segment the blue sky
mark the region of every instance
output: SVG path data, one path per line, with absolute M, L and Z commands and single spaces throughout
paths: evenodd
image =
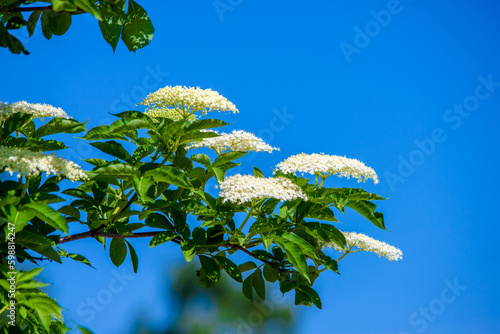
M 352 212 L 340 217 L 342 230 L 360 231 L 403 249 L 404 261 L 392 262 L 368 253 L 352 254 L 340 262 L 341 275 L 324 274 L 315 285 L 323 298 L 324 310 L 301 308 L 297 333 L 336 331 L 343 334 L 484 333 L 500 333 L 499 274 L 497 241 L 500 230 L 496 213 L 496 191 L 500 182 L 495 173 L 498 163 L 500 83 L 499 5 L 492 1 L 441 1 L 418 0 L 384 1 L 152 1 L 140 0 L 157 29 L 151 45 L 133 54 L 120 43 L 115 54 L 102 38 L 96 21 L 87 14 L 74 18 L 72 28 L 63 36 L 45 40 L 38 26 L 35 37 L 24 40 L 30 56 L 11 55 L 3 48 L 0 55 L 3 64 L 0 100 L 10 102 L 21 100 L 48 103 L 61 108 L 80 121 L 89 120 L 88 128 L 113 121 L 109 113 L 127 110 L 147 93 L 167 85 L 198 86 L 217 90 L 237 105 L 241 114 L 223 117 L 235 123 L 231 128 L 251 131 L 282 150 L 273 154 L 263 153 L 242 161 L 271 175 L 271 168 L 288 156 L 302 152 L 336 154 L 359 159 L 376 170 L 381 180 L 378 185 L 368 182 L 362 187 L 392 199 L 379 204 L 390 233 L 378 229 Z M 92 260 L 97 271 L 78 264 L 50 264 L 44 272 L 44 280 L 55 283 L 49 290 L 66 309 L 67 319 L 94 329 L 98 333 L 126 333 L 139 309 L 147 307 L 146 319 L 158 328 L 169 319 L 169 303 L 158 298 L 169 281 L 166 266 L 183 262 L 175 245 L 148 250 L 146 240 L 133 241 L 141 260 L 138 274 L 133 276 L 130 262 L 116 270 L 103 249 L 89 239 L 68 244 L 68 249 L 80 252 Z M 86 300 L 95 297 L 118 275 L 122 280 L 109 302 L 91 319 Z M 99 153 L 86 143 L 69 138 L 72 149 L 63 155 L 74 160 L 96 157 Z M 355 180 L 329 179 L 329 186 L 359 187 Z M 227 10 L 217 10 L 214 4 L 225 4 Z

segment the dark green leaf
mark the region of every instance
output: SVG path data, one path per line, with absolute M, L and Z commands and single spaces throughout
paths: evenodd
M 149 244 L 149 247 L 155 247 L 160 244 L 167 242 L 174 239 L 177 235 L 171 232 L 165 231 L 167 232 L 162 232 L 154 236 L 151 240 Z
M 165 182 L 179 187 L 186 188 L 192 188 L 192 186 L 184 173 L 181 172 L 177 169 L 171 166 L 163 166 L 161 167 L 147 172 L 145 175 L 153 177 L 154 180 L 158 182 Z
M 127 247 L 126 247 L 124 239 L 120 238 L 113 238 L 111 241 L 109 248 L 109 253 L 111 260 L 115 266 L 119 267 L 122 264 L 126 257 L 127 253 Z
M 260 268 L 257 268 L 252 275 L 252 283 L 253 287 L 257 294 L 261 299 L 265 300 L 265 285 L 263 277 Z
M 313 304 L 320 309 L 322 309 L 322 304 L 321 300 L 319 296 L 315 290 L 305 285 L 301 285 L 299 288 L 299 290 L 306 294 L 309 298 L 310 302 L 311 300 Z
M 102 142 L 95 142 L 90 144 L 105 153 L 131 163 L 132 159 L 130 155 L 122 146 L 122 145 L 115 141 L 111 140 L 112 141 Z
M 130 51 L 135 51 L 149 44 L 154 34 L 154 28 L 147 13 L 142 7 L 132 0 L 129 0 L 129 4 L 121 37 L 123 41 L 129 50 Z
M 69 28 L 71 24 L 71 14 L 58 12 L 51 12 L 48 17 L 50 30 L 51 30 L 53 34 L 59 36 L 64 34 Z
M 37 217 L 48 224 L 54 228 L 62 231 L 67 234 L 68 232 L 68 227 L 65 218 L 61 216 L 59 212 L 56 211 L 52 208 L 47 205 L 35 203 L 31 203 L 24 206 L 24 208 L 27 208 L 34 212 Z
M 131 260 L 133 267 L 134 273 L 137 273 L 138 267 L 138 258 L 135 250 L 129 242 L 125 240 L 125 241 L 127 245 L 131 256 Z
M 231 124 L 217 119 L 204 119 L 200 120 L 197 120 L 192 123 L 187 127 L 186 132 L 194 130 L 208 129 L 225 126 Z
M 278 278 L 278 273 L 276 269 L 275 269 L 271 266 L 266 264 L 264 267 L 263 271 L 263 275 L 265 279 L 269 282 L 274 283 Z
M 361 200 L 363 201 L 349 201 L 346 206 L 356 211 L 366 218 L 376 226 L 382 229 L 386 230 L 384 222 L 383 214 L 379 212 L 375 212 L 376 205 L 369 201 Z
M 221 166 L 227 163 L 242 157 L 246 155 L 247 153 L 248 152 L 231 151 L 229 152 L 221 155 L 217 158 L 216 158 L 212 164 L 213 167 L 216 167 Z
M 243 281 L 242 287 L 242 291 L 244 296 L 253 302 L 253 274 L 249 276 Z
M 238 267 L 230 260 L 225 257 L 220 256 L 216 256 L 215 258 L 223 268 L 229 276 L 238 282 L 243 282 L 242 275 Z
M 191 155 L 190 159 L 196 162 L 201 164 L 207 168 L 210 168 L 211 164 L 210 158 L 205 154 L 199 154 L 195 155 Z
M 187 240 L 189 241 L 185 241 L 181 242 L 181 249 L 184 256 L 187 262 L 189 262 L 193 259 L 195 252 L 195 248 L 196 244 L 191 240 Z
M 116 4 L 108 3 L 101 3 L 99 7 L 100 12 L 103 19 L 99 23 L 100 29 L 103 36 L 106 41 L 110 44 L 113 49 L 113 53 L 114 53 L 121 34 L 122 28 L 124 22 L 125 12 L 125 0 L 120 0 Z
M 219 280 L 220 276 L 220 271 L 217 262 L 213 259 L 209 257 L 203 255 L 199 255 L 199 259 L 202 266 L 208 279 L 212 281 L 212 282 L 216 282 Z
M 3 124 L 3 130 L 2 128 L 3 137 L 5 138 L 17 130 L 18 131 L 29 122 L 31 121 L 32 116 L 31 114 L 23 113 L 13 113 Z
M 30 15 L 28 20 L 27 29 L 28 29 L 29 37 L 32 37 L 37 23 L 39 18 L 42 13 L 42 11 L 33 11 Z
M 85 131 L 85 127 L 86 121 L 85 123 L 81 123 L 75 120 L 71 119 L 54 118 L 46 124 L 42 126 L 35 131 L 32 136 L 38 138 L 54 134 L 61 133 L 77 133 Z
M 166 217 L 158 213 L 151 213 L 145 221 L 146 225 L 151 227 L 164 229 L 173 232 L 175 231 L 174 226 L 170 223 Z
M 304 254 L 308 255 L 311 258 L 317 259 L 318 257 L 316 253 L 315 248 L 309 243 L 300 237 L 292 233 L 286 232 L 285 232 L 279 237 L 281 238 L 289 241 L 294 243 L 299 246 L 302 250 Z
M 283 240 L 279 240 L 279 241 L 275 239 L 275 243 L 279 245 L 284 251 L 287 256 L 288 260 L 298 271 L 303 276 L 310 282 L 308 271 L 307 262 L 302 250 L 297 244 L 289 241 Z
M 42 33 L 46 39 L 50 40 L 53 34 L 50 27 L 50 16 L 49 12 L 44 11 L 41 16 Z

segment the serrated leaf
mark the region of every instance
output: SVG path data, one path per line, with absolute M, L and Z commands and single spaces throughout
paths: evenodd
M 346 206 L 356 211 L 366 218 L 376 226 L 384 230 L 386 230 L 384 222 L 384 218 L 383 214 L 379 212 L 375 212 L 376 205 L 369 201 L 361 200 L 363 201 L 349 201 Z
M 285 232 L 279 237 L 286 240 L 287 240 L 296 244 L 302 249 L 304 254 L 308 255 L 311 258 L 318 259 L 315 249 L 312 245 L 305 240 L 298 236 L 292 233 L 286 232 Z
M 124 149 L 122 145 L 115 141 L 111 140 L 112 141 L 102 142 L 98 142 L 90 143 L 90 144 L 103 152 L 112 156 L 123 160 L 130 163 L 132 162 L 132 159 L 129 153 Z
M 53 118 L 52 120 L 40 127 L 31 135 L 35 138 L 39 138 L 50 135 L 60 133 L 77 133 L 85 131 L 85 124 L 88 122 L 82 123 L 72 119 Z

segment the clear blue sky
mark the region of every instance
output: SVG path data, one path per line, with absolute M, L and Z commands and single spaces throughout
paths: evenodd
M 291 155 L 302 152 L 336 154 L 356 158 L 374 168 L 382 179 L 379 185 L 368 182 L 364 189 L 392 198 L 380 204 L 390 232 L 381 231 L 352 212 L 340 217 L 342 230 L 357 230 L 402 248 L 405 260 L 393 263 L 369 253 L 352 254 L 340 262 L 341 276 L 326 273 L 316 284 L 325 305 L 323 310 L 301 308 L 299 333 L 335 332 L 344 334 L 473 333 L 500 333 L 498 240 L 497 191 L 500 182 L 497 175 L 500 116 L 500 74 L 499 5 L 493 1 L 432 1 L 428 0 L 374 1 L 219 1 L 232 9 L 218 13 L 212 1 L 139 1 L 153 20 L 156 32 L 151 45 L 133 54 L 121 43 L 114 55 L 100 35 L 97 23 L 89 14 L 74 18 L 72 27 L 64 36 L 45 41 L 40 30 L 24 44 L 33 54 L 21 57 L 0 49 L 3 66 L 0 100 L 10 102 L 21 100 L 48 103 L 64 109 L 77 120 L 89 120 L 88 128 L 113 121 L 109 113 L 127 110 L 148 92 L 167 85 L 188 85 L 217 90 L 237 105 L 241 114 L 225 117 L 236 122 L 232 127 L 252 131 L 282 150 L 272 154 L 260 153 L 251 162 L 270 176 L 271 167 Z M 78 264 L 48 265 L 43 278 L 54 283 L 50 291 L 66 309 L 66 318 L 102 333 L 126 333 L 139 309 L 147 307 L 146 319 L 159 327 L 169 319 L 169 303 L 159 298 L 169 281 L 165 266 L 182 261 L 174 245 L 148 250 L 146 240 L 134 241 L 141 260 L 138 275 L 115 286 L 111 299 L 91 321 L 86 301 L 108 287 L 115 269 L 104 250 L 90 240 L 69 243 L 67 247 L 90 258 L 97 271 Z M 63 156 L 77 160 L 100 154 L 87 144 L 71 139 L 72 149 Z M 360 186 L 353 180 L 329 179 L 329 186 Z M 133 273 L 128 259 L 124 266 L 126 276 Z

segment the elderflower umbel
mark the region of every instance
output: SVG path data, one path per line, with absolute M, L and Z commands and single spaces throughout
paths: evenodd
M 221 154 L 230 150 L 237 151 L 254 151 L 258 152 L 262 151 L 266 151 L 270 153 L 274 150 L 279 150 L 279 148 L 273 147 L 264 142 L 261 138 L 256 137 L 254 134 L 240 130 L 234 130 L 231 134 L 221 133 L 220 136 L 211 138 L 205 138 L 198 142 L 193 142 L 187 149 L 193 149 L 203 147 L 207 147 L 214 150 L 219 154 Z M 218 132 L 214 131 L 212 132 L 216 133 Z
M 381 257 L 385 257 L 391 261 L 398 260 L 403 258 L 403 254 L 401 250 L 393 246 L 381 241 L 372 238 L 364 234 L 352 232 L 342 232 L 346 240 L 347 249 L 350 250 L 355 247 L 359 248 L 361 250 L 375 253 Z M 326 247 L 331 247 L 339 251 L 345 251 L 335 243 L 331 243 L 326 245 Z
M 151 112 L 155 113 L 154 117 L 165 117 L 172 118 L 170 111 L 177 112 L 183 119 L 187 119 L 192 114 L 197 113 L 205 115 L 209 112 L 217 111 L 222 112 L 230 112 L 237 113 L 239 112 L 235 105 L 217 92 L 210 89 L 202 89 L 198 87 L 166 86 L 149 95 L 139 103 L 146 106 L 150 106 Z
M 78 180 L 83 180 L 87 179 L 87 175 L 83 171 L 80 166 L 71 161 L 69 161 L 51 154 L 46 154 L 39 152 L 35 152 L 20 148 L 0 146 L 0 171 L 4 171 L 8 172 L 12 175 L 17 171 L 19 179 L 24 174 L 29 177 L 34 175 L 38 175 L 41 172 L 45 172 L 47 176 L 60 174 L 64 175 L 68 179 L 73 181 Z
M 13 114 L 21 112 L 23 113 L 32 114 L 34 118 L 55 117 L 68 119 L 72 118 L 65 113 L 61 108 L 57 108 L 50 105 L 38 103 L 28 103 L 25 101 L 19 101 L 10 104 L 0 102 L 0 120 L 4 120 Z
M 219 186 L 221 190 L 220 195 L 223 199 L 223 203 L 228 201 L 240 204 L 251 201 L 255 199 L 274 198 L 282 201 L 286 201 L 301 198 L 307 201 L 308 200 L 307 196 L 303 193 L 301 188 L 290 180 L 284 177 L 270 178 L 262 178 L 249 175 L 243 175 L 237 174 L 233 176 L 227 177 L 221 182 Z
M 358 160 L 334 155 L 318 154 L 308 154 L 302 153 L 290 157 L 277 165 L 276 168 L 284 173 L 291 173 L 295 174 L 296 172 L 307 173 L 314 175 L 322 174 L 325 176 L 334 175 L 338 175 L 338 177 L 347 177 L 348 179 L 351 177 L 358 179 L 358 182 L 364 182 L 370 177 L 376 185 L 379 182 L 378 177 L 374 170 Z
M 157 122 L 161 121 L 161 118 L 166 118 L 170 119 L 174 121 L 179 121 L 184 119 L 184 118 L 179 112 L 174 109 L 172 109 L 165 107 L 156 107 L 154 108 L 148 108 L 145 113 L 147 115 L 153 119 L 153 121 Z M 192 122 L 197 120 L 198 116 L 196 115 L 190 115 L 187 117 L 187 121 Z

